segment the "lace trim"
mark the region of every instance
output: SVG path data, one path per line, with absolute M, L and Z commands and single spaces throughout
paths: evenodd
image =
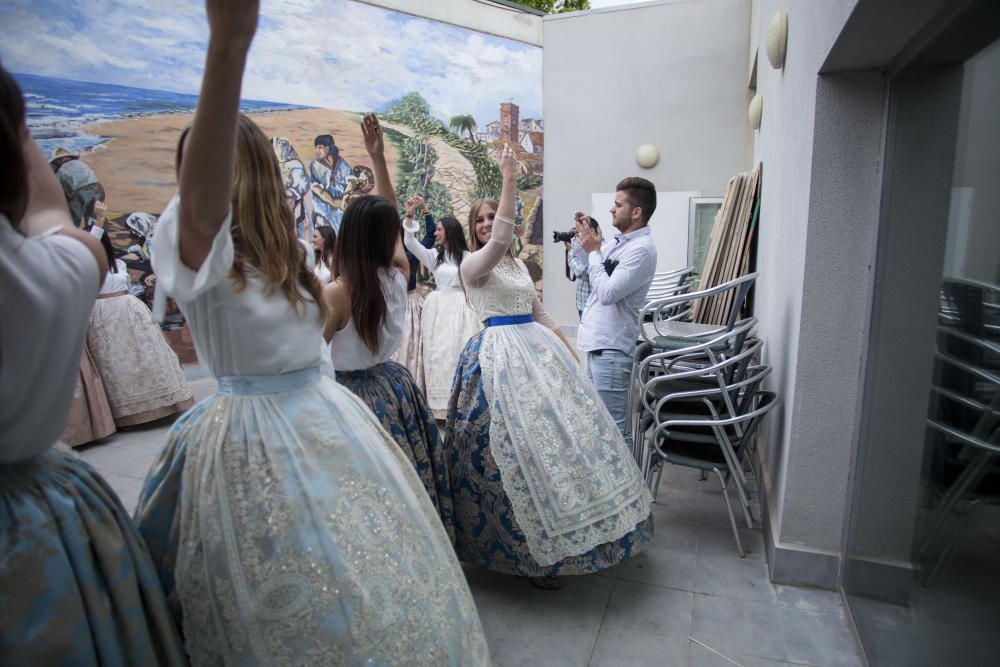
M 218 396 L 187 435 L 188 456 L 183 471 L 177 580 L 187 644 L 193 664 L 325 665 L 414 663 L 432 665 L 490 663 L 475 606 L 443 529 L 411 466 L 383 431 L 357 409 L 334 410 L 344 432 L 330 433 L 330 403 L 309 404 L 311 388 L 295 399 L 304 408 L 288 416 L 271 396 Z M 337 403 L 360 405 L 337 387 Z M 377 434 L 382 437 L 347 437 L 348 433 Z
M 551 331 L 536 323 L 487 329 L 480 351 L 483 387 L 491 412 L 490 447 L 519 525 L 525 535 L 530 553 L 540 565 L 550 565 L 623 537 L 648 516 L 651 497 L 621 435 L 588 378 Z
M 470 306 L 474 309 L 480 320 L 497 315 L 517 314 L 531 312 L 535 295 L 534 286 L 526 267 L 521 260 L 505 257 L 491 272 L 485 283 L 480 288 L 470 285 L 466 286 Z

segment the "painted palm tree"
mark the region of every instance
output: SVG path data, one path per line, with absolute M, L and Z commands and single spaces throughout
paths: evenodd
M 470 114 L 458 115 L 451 118 L 449 126 L 458 133 L 464 131 L 468 133 L 470 142 L 476 143 L 474 132 L 478 127 L 474 117 Z

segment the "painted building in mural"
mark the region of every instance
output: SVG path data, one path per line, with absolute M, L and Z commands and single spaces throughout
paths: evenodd
M 494 159 L 505 141 L 515 147 L 520 165 L 518 212 L 528 227 L 520 253 L 541 287 L 542 249 L 532 228 L 541 211 L 542 56 L 538 47 L 349 0 L 274 0 L 265 6 L 244 79 L 242 108 L 271 138 L 300 235 L 308 240 L 315 225 L 338 226 L 346 200 L 371 187 L 371 175 L 358 124 L 365 111 L 378 112 L 388 138 L 387 155 L 399 200 L 421 193 L 435 216 L 454 215 L 464 221 L 474 200 L 499 195 L 500 175 Z M 176 191 L 174 156 L 179 133 L 189 124 L 197 98 L 207 31 L 201 0 L 164 0 L 138 5 L 121 0 L 104 1 L 99 12 L 84 12 L 76 5 L 55 0 L 13 1 L 0 5 L 0 59 L 21 83 L 27 100 L 29 129 L 61 173 L 68 198 L 76 195 L 79 224 L 87 225 L 96 198 L 107 199 L 110 236 L 140 287 L 154 284 L 147 251 L 159 214 Z M 462 126 L 451 125 L 458 116 L 467 118 Z

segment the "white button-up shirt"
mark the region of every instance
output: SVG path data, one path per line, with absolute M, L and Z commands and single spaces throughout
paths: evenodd
M 604 349 L 615 349 L 627 354 L 633 354 L 639 331 L 638 316 L 655 273 L 657 254 L 648 226 L 626 234 L 615 235 L 614 239 L 604 242 L 600 250 L 586 254 L 577 239 L 573 240 L 574 253 L 579 260 L 587 262 L 591 287 L 591 293 L 582 316 L 577 338 L 578 349 L 588 352 Z M 604 264 L 606 260 L 618 261 L 609 277 Z

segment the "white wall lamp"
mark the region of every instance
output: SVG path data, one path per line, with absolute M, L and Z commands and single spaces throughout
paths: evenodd
M 658 150 L 653 144 L 646 144 L 639 147 L 636 152 L 636 158 L 637 162 L 642 168 L 649 169 L 654 167 L 658 163 L 660 155 Z
M 748 107 L 748 118 L 753 129 L 757 130 L 761 126 L 763 98 L 761 94 L 755 94 L 751 100 Z
M 787 46 L 788 24 L 788 13 L 784 11 L 777 11 L 773 17 L 768 27 L 766 39 L 766 53 L 771 66 L 776 69 L 782 69 L 785 62 Z

